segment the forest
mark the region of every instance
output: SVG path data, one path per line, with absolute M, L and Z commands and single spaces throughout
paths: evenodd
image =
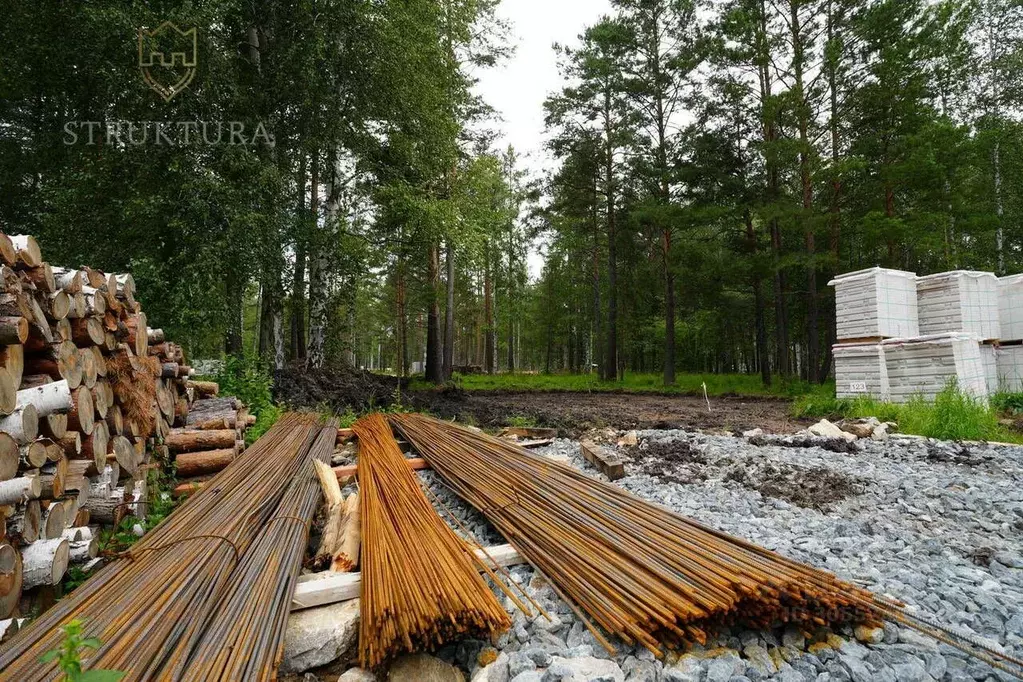
M 684 372 L 723 372 L 822 381 L 830 374 L 835 310 L 829 280 L 838 273 L 879 265 L 926 273 L 963 268 L 1008 274 L 1023 271 L 1023 3 L 1015 0 L 612 0 L 612 11 L 569 44 L 551 46 L 564 83 L 544 105 L 552 164 L 541 173 L 527 173 L 516 152 L 499 141 L 500 119 L 473 88 L 480 72 L 501 63 L 515 46 L 495 0 L 302 0 L 163 2 L 7 3 L 0 31 L 0 230 L 35 235 L 53 262 L 133 272 L 150 317 L 198 358 L 245 354 L 277 367 L 293 362 L 312 367 L 351 365 L 443 382 L 457 372 L 592 372 L 609 381 L 631 372 L 657 372 L 669 386 Z M 137 33 L 165 22 L 197 29 L 195 79 L 167 102 L 140 77 Z M 146 121 L 228 121 L 262 133 L 247 144 L 133 142 L 109 131 Z M 84 121 L 107 133 L 94 140 L 67 135 Z

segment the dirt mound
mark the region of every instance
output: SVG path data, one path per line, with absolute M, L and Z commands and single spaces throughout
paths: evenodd
M 765 462 L 756 464 L 748 462 L 731 469 L 725 476 L 725 481 L 734 481 L 750 489 L 759 491 L 763 496 L 784 500 L 801 507 L 824 511 L 833 504 L 853 495 L 861 494 L 865 485 L 862 480 L 820 467 L 799 467 L 783 463 Z
M 407 380 L 372 373 L 351 368 L 328 368 L 316 370 L 293 366 L 274 372 L 273 396 L 275 401 L 293 408 L 305 408 L 324 409 L 339 413 L 350 409 L 358 411 L 391 406 L 400 399 L 404 400 L 404 390 L 407 385 Z
M 681 484 L 704 481 L 708 478 L 707 469 L 707 459 L 704 453 L 687 441 L 675 441 L 668 443 L 655 442 L 628 449 L 629 454 L 642 472 L 663 482 L 677 483 Z

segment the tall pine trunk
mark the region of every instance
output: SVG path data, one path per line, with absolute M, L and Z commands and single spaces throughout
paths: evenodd
M 440 269 L 439 256 L 439 245 L 433 241 L 428 248 L 428 293 L 429 297 L 427 323 L 426 359 L 425 374 L 426 381 L 440 385 L 444 380 L 443 375 L 441 337 L 440 331 L 439 288 L 439 273 Z
M 605 91 L 605 185 L 607 202 L 606 206 L 607 210 L 606 219 L 608 243 L 608 310 L 607 353 L 603 379 L 611 381 L 618 379 L 618 320 L 617 297 L 616 220 L 615 205 L 616 201 L 614 173 L 614 148 L 613 131 L 610 123 L 611 93 Z
M 452 241 L 448 238 L 446 246 L 446 295 L 445 328 L 443 356 L 443 372 L 445 380 L 450 379 L 453 372 L 455 333 L 454 304 L 455 296 L 455 271 L 454 248 Z
M 484 331 L 484 363 L 487 374 L 492 375 L 496 373 L 496 334 L 494 314 L 494 291 L 492 260 L 490 243 L 488 239 L 485 249 L 484 292 L 484 314 L 485 320 Z
M 796 118 L 800 144 L 799 165 L 802 205 L 800 217 L 804 232 L 807 257 L 807 348 L 806 377 L 808 381 L 816 383 L 820 353 L 819 344 L 819 323 L 814 225 L 813 216 L 813 189 L 810 165 L 810 155 L 812 144 L 809 138 L 810 110 L 804 83 L 804 47 L 799 14 L 801 0 L 789 0 L 792 49 L 792 70 L 795 81 L 794 96 L 796 103 Z

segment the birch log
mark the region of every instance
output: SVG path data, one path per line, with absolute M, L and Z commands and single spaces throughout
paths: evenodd
M 15 410 L 9 415 L 0 419 L 0 430 L 7 433 L 20 444 L 28 444 L 37 438 L 39 425 L 38 414 L 33 405 L 29 404 Z
M 29 235 L 17 235 L 9 237 L 17 253 L 18 261 L 28 267 L 37 267 L 43 262 L 40 248 L 35 238 Z
M 14 504 L 37 498 L 41 495 L 42 485 L 38 476 L 24 476 L 4 481 L 0 481 L 0 505 Z
M 67 511 L 64 504 L 54 499 L 43 513 L 43 518 L 41 532 L 42 539 L 49 540 L 60 538 L 67 524 Z
M 56 413 L 68 412 L 73 406 L 70 388 L 66 380 L 60 380 L 32 388 L 28 388 L 17 392 L 17 407 L 22 407 L 29 404 L 33 405 L 41 418 Z
M 40 540 L 26 547 L 22 552 L 23 566 L 23 584 L 25 588 L 30 588 L 43 585 L 55 585 L 61 580 L 67 569 L 69 561 L 69 542 L 65 539 L 59 537 L 51 540 Z

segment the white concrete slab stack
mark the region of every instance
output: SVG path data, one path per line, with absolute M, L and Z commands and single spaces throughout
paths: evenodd
M 988 395 L 993 395 L 999 391 L 999 380 L 997 364 L 997 356 L 998 350 L 994 345 L 986 344 L 981 344 L 980 349 L 981 357 L 984 369 Z
M 975 335 L 981 341 L 1000 339 L 998 283 L 997 279 L 992 273 L 969 271 L 951 271 L 917 278 L 919 333 L 925 336 L 948 333 L 962 333 Z
M 998 278 L 999 321 L 1000 325 L 1000 338 L 1003 342 L 1010 341 L 1023 341 L 1023 274 Z
M 987 380 L 978 337 L 969 334 L 948 333 L 905 339 L 893 339 L 882 342 L 889 383 L 889 394 L 892 402 L 903 403 L 918 395 L 930 401 L 954 379 L 964 392 L 984 401 L 988 396 Z
M 996 358 L 999 384 L 1001 389 L 1010 392 L 1023 392 L 1023 344 L 1013 346 L 1005 346 L 998 349 Z
M 838 398 L 870 397 L 884 401 L 889 398 L 889 383 L 883 351 L 880 343 L 854 343 L 852 344 L 838 344 L 832 347 L 834 357 L 836 385 L 836 394 Z
M 916 274 L 909 272 L 876 267 L 840 275 L 828 284 L 835 287 L 836 299 L 837 337 L 840 341 L 858 339 L 874 339 L 917 336 L 919 332 L 917 305 Z

